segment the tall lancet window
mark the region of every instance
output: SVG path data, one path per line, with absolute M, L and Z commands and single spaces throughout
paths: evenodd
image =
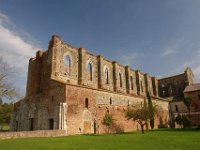
M 130 76 L 130 85 L 132 91 L 133 89 L 133 78 L 134 77 Z
M 120 87 L 122 87 L 122 75 L 123 74 L 119 73 L 119 77 Z
M 66 55 L 65 60 L 65 65 L 67 74 L 70 75 L 71 67 L 71 60 L 69 55 Z
M 91 81 L 92 81 L 92 67 L 91 63 L 88 63 L 88 80 Z
M 109 76 L 108 78 L 109 74 L 108 69 L 106 66 L 105 73 L 105 78 L 106 84 L 109 84 Z

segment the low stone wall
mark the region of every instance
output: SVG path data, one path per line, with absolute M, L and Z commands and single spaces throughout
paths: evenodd
M 52 137 L 67 136 L 67 132 L 64 130 L 40 130 L 36 131 L 27 131 L 11 132 L 0 132 L 0 139 L 11 139 L 22 138 L 37 137 Z

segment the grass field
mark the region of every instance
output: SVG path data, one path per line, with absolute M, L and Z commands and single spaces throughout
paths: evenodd
M 63 137 L 49 138 L 30 138 L 22 139 L 4 140 L 0 140 L 0 150 L 69 150 L 67 149 L 76 150 L 116 150 L 200 150 L 200 131 L 198 130 L 185 131 L 179 130 L 165 130 L 161 131 L 156 130 L 154 131 L 150 131 L 143 134 L 139 132 L 128 133 L 124 134 L 100 135 L 83 135 Z

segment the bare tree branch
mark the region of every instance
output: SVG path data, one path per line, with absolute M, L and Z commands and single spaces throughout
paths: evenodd
M 18 98 L 20 95 L 17 91 L 11 79 L 14 74 L 14 70 L 6 63 L 3 61 L 3 57 L 0 56 L 0 98 L 3 99 L 3 98 L 6 99 L 13 100 L 14 98 Z

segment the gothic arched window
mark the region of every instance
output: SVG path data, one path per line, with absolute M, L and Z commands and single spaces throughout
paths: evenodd
M 130 76 L 130 85 L 132 91 L 133 89 L 133 78 L 134 77 Z
M 119 77 L 120 87 L 122 87 L 122 75 L 123 74 L 119 73 Z
M 91 63 L 88 63 L 88 80 L 92 81 L 92 67 Z
M 109 84 L 109 79 L 108 74 L 109 76 L 108 69 L 107 67 L 105 70 L 105 78 L 106 84 Z
M 71 60 L 69 55 L 66 55 L 65 59 L 64 62 L 65 60 L 65 65 L 67 73 L 70 74 L 71 68 Z

